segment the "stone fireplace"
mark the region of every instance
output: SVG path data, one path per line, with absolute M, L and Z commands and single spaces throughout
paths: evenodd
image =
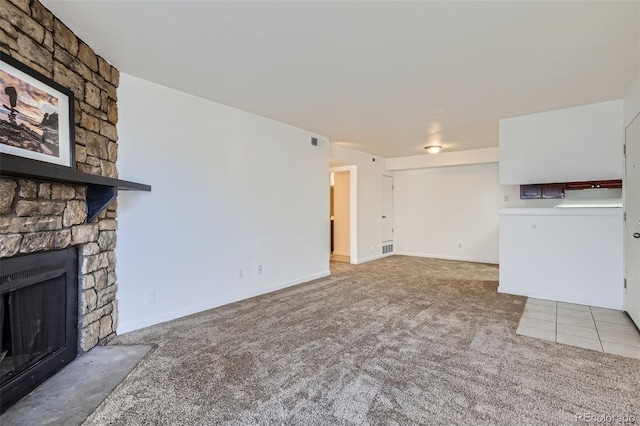
M 8 258 L 36 252 L 43 252 L 61 249 L 71 246 L 77 246 L 78 254 L 79 317 L 78 326 L 79 331 L 78 340 L 80 351 L 86 351 L 97 345 L 106 343 L 114 337 L 117 323 L 115 253 L 116 235 L 115 202 L 92 223 L 84 223 L 87 217 L 86 187 L 19 179 L 1 178 L 0 186 L 0 258 Z
M 77 277 L 78 294 L 77 339 L 79 352 L 87 351 L 97 345 L 106 344 L 115 337 L 117 322 L 117 287 L 115 250 L 117 222 L 117 201 L 113 202 L 94 219 L 87 223 L 87 185 L 63 183 L 48 179 L 12 177 L 3 171 L 0 181 L 0 259 L 4 259 L 73 247 L 77 249 L 78 258 Z M 75 164 L 78 172 L 117 179 L 116 165 L 118 150 L 116 125 L 118 120 L 117 103 L 118 70 L 100 57 L 39 2 L 31 0 L 0 0 L 0 51 L 74 92 L 75 127 Z

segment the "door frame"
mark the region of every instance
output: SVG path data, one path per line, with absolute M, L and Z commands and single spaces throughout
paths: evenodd
M 329 173 L 334 172 L 349 172 L 349 181 L 350 185 L 349 189 L 350 193 L 349 194 L 350 202 L 349 206 L 350 210 L 350 236 L 349 234 L 350 260 L 350 264 L 357 264 L 357 254 L 358 238 L 357 221 L 358 223 L 357 214 L 357 166 L 353 165 L 354 166 L 345 166 L 329 168 Z

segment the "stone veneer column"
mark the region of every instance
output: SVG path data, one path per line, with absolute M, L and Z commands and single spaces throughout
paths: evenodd
M 40 251 L 59 249 L 74 245 L 78 245 L 79 261 L 79 340 L 80 350 L 86 351 L 97 345 L 106 343 L 115 336 L 117 321 L 115 252 L 117 220 L 116 201 L 91 223 L 84 223 L 87 216 L 86 187 L 65 185 L 51 182 L 4 178 L 0 182 L 0 257 L 8 257 Z M 75 157 L 77 169 L 82 172 L 117 178 L 116 162 L 118 149 L 116 124 L 118 119 L 117 102 L 118 70 L 100 57 L 39 2 L 27 0 L 0 0 L 0 50 L 33 69 L 71 90 L 75 97 Z

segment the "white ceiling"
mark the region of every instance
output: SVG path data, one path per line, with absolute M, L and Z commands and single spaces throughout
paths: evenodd
M 541 2 L 366 2 L 110 1 L 76 1 L 42 0 L 45 5 L 103 57 L 126 73 L 328 136 L 332 140 L 384 157 L 423 154 L 426 143 L 437 142 L 450 151 L 498 146 L 498 119 L 513 116 L 621 98 L 638 69 L 640 53 L 640 2 L 620 2 Z

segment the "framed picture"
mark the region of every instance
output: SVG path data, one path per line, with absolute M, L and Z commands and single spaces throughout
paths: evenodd
M 0 153 L 10 154 L 16 156 L 55 164 L 75 168 L 74 155 L 74 105 L 73 92 L 0 51 Z

